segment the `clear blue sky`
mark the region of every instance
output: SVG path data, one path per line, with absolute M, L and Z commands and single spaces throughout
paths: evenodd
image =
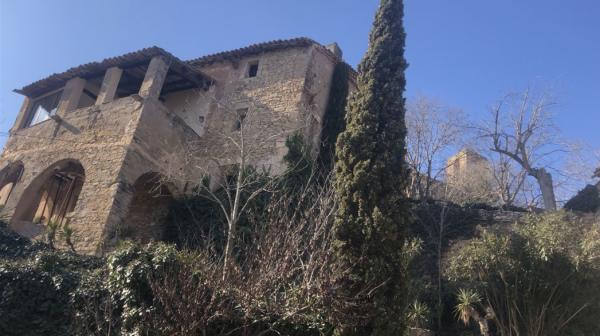
M 367 46 L 367 37 L 378 0 L 262 0 L 144 1 L 140 0 L 96 1 L 56 0 L 50 1 L 0 0 L 0 132 L 5 132 L 10 128 L 22 101 L 12 90 L 73 66 L 121 54 L 152 45 L 163 47 L 184 60 L 261 41 L 302 36 L 310 37 L 322 43 L 338 42 L 348 62 L 356 66 Z M 464 110 L 475 118 L 485 116 L 489 105 L 509 91 L 519 90 L 532 83 L 550 83 L 559 97 L 558 122 L 567 137 L 586 142 L 595 147 L 600 148 L 600 0 L 501 0 L 493 1 L 471 0 L 406 0 L 407 58 L 409 62 L 407 95 L 424 94 Z M 0 136 L 0 146 L 6 139 Z

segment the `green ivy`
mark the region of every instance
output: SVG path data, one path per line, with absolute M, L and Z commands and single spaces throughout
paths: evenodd
M 323 121 L 321 136 L 321 147 L 319 151 L 319 157 L 318 161 L 323 166 L 324 170 L 328 172 L 333 169 L 335 154 L 335 147 L 338 136 L 345 128 L 345 119 L 347 99 L 349 92 L 349 75 L 352 70 L 347 63 L 340 61 L 336 63 L 332 76 L 331 86 L 326 110 Z

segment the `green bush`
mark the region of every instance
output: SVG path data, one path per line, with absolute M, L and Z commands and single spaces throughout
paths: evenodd
M 11 246 L 28 253 L 20 253 L 18 257 L 0 258 L 0 335 L 194 335 L 198 334 L 217 335 L 246 335 L 266 332 L 265 335 L 321 335 L 330 333 L 331 329 L 321 313 L 307 311 L 291 320 L 281 312 L 297 311 L 296 302 L 308 302 L 319 298 L 294 298 L 295 288 L 288 282 L 280 294 L 290 298 L 278 297 L 276 288 L 268 288 L 278 301 L 287 302 L 289 306 L 274 305 L 256 291 L 257 286 L 247 287 L 248 277 L 253 275 L 241 272 L 239 276 L 222 283 L 219 263 L 204 253 L 176 250 L 174 245 L 154 243 L 143 246 L 129 242 L 124 242 L 104 258 L 81 256 L 71 253 L 55 251 L 46 245 L 34 244 L 7 231 L 0 231 L 0 240 L 6 242 L 15 239 Z M 251 281 L 263 281 L 260 276 Z M 263 280 L 279 282 L 269 277 Z
M 100 261 L 96 258 L 79 256 L 72 254 L 55 251 L 40 243 L 33 243 L 28 240 L 8 231 L 4 228 L 0 228 L 0 335 L 60 335 L 71 334 L 71 324 L 75 311 L 72 305 L 73 294 L 76 290 L 83 275 L 100 265 Z
M 479 294 L 481 302 L 473 305 L 473 312 L 487 316 L 500 335 L 509 335 L 510 331 L 532 336 L 575 335 L 592 335 L 600 329 L 600 280 L 600 229 L 597 223 L 587 222 L 571 214 L 559 212 L 541 215 L 532 215 L 521 225 L 516 225 L 512 233 L 495 233 L 487 232 L 457 248 L 448 260 L 447 276 L 457 286 Z

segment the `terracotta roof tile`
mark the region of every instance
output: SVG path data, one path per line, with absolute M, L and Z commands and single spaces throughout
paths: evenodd
M 64 72 L 51 75 L 14 91 L 30 97 L 34 97 L 49 91 L 63 86 L 70 79 L 76 77 L 90 78 L 96 76 L 101 76 L 106 69 L 114 66 L 125 67 L 148 60 L 155 56 L 162 55 L 176 62 L 182 67 L 193 69 L 199 75 L 204 77 L 209 81 L 213 81 L 210 77 L 200 72 L 198 67 L 251 55 L 298 47 L 307 47 L 313 45 L 317 46 L 325 53 L 333 58 L 338 58 L 332 52 L 312 39 L 303 37 L 284 40 L 276 40 L 255 44 L 241 48 L 205 56 L 187 61 L 183 61 L 161 48 L 155 46 L 128 53 L 123 55 L 105 59 L 99 62 L 92 62 L 71 68 Z M 355 77 L 353 69 L 349 66 L 352 70 Z

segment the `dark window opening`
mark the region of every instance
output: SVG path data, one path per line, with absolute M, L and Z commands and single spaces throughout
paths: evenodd
M 86 80 L 85 86 L 79 100 L 77 108 L 82 108 L 91 106 L 95 105 L 97 98 L 99 94 L 103 79 L 103 75 L 87 79 Z
M 144 65 L 135 66 L 123 69 L 123 71 L 119 82 L 117 88 L 115 99 L 126 97 L 130 96 L 134 94 L 138 94 L 144 79 L 147 70 L 148 64 L 142 64 Z
M 35 99 L 28 113 L 28 119 L 25 125 L 25 127 L 33 126 L 51 118 L 52 116 L 56 114 L 62 93 L 62 90 L 60 90 L 51 94 Z
M 228 174 L 225 178 L 225 184 L 227 189 L 230 189 L 236 185 L 237 177 L 237 176 L 232 174 Z
M 248 76 L 249 78 L 256 77 L 258 73 L 259 62 L 258 61 L 254 61 L 254 62 L 249 63 L 248 68 Z
M 236 111 L 236 115 L 237 119 L 234 126 L 234 131 L 238 131 L 241 130 L 242 124 L 243 124 L 246 117 L 247 116 L 248 108 L 241 108 L 243 109 L 239 109 Z

